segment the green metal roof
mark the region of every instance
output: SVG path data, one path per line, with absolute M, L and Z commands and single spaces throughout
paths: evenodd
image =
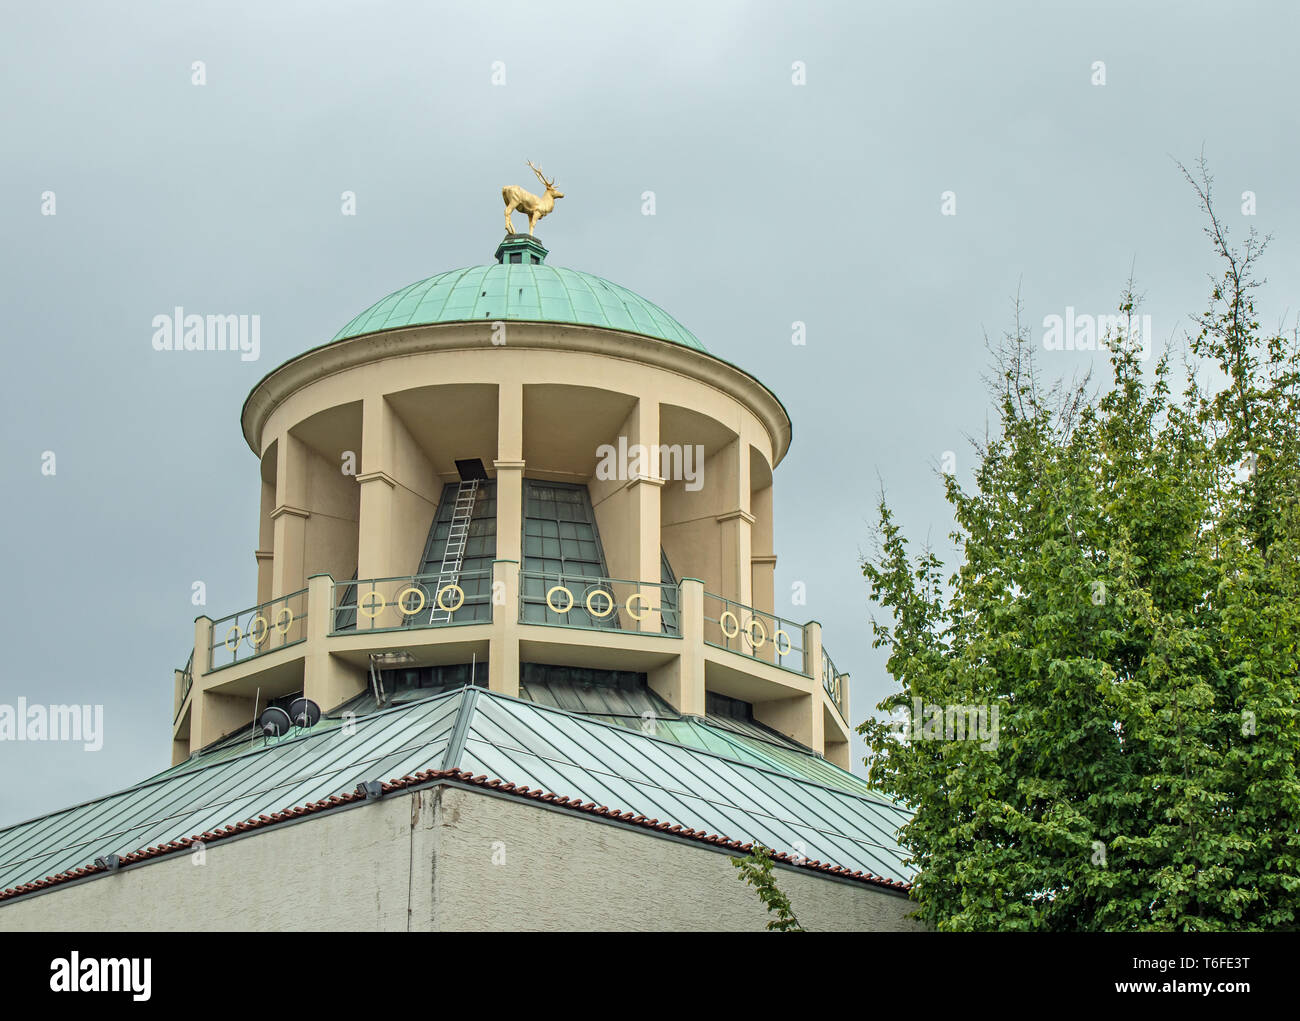
M 880 797 L 862 779 L 819 756 L 763 724 L 709 714 L 704 717 L 683 717 L 650 688 L 622 690 L 602 685 L 520 683 L 520 695 L 529 701 L 644 732 L 684 745 L 774 769 L 863 796 Z
M 355 727 L 343 728 L 339 719 L 325 719 L 312 730 L 277 740 L 225 741 L 130 789 L 0 830 L 0 891 L 91 864 L 98 855 L 131 853 L 351 792 L 363 781 L 401 778 L 420 771 L 455 768 L 740 841 L 759 840 L 768 847 L 899 882 L 913 878 L 895 834 L 910 813 L 879 794 L 856 791 L 824 760 L 688 719 L 666 721 L 656 734 L 473 687 L 464 687 L 355 719 Z
M 522 321 L 586 325 L 634 333 L 680 344 L 701 351 L 707 350 L 694 335 L 661 308 L 624 287 L 585 272 L 541 264 L 496 263 L 442 272 L 395 291 L 353 319 L 333 339 L 339 340 L 368 333 L 416 325 L 463 322 Z

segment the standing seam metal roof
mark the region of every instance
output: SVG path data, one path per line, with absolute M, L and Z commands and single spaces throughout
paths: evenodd
M 361 781 L 412 776 L 426 770 L 461 771 L 510 788 L 541 789 L 568 801 L 602 807 L 600 813 L 671 822 L 684 831 L 762 844 L 793 857 L 812 859 L 900 884 L 910 882 L 911 871 L 894 835 L 909 813 L 880 795 L 864 796 L 781 771 L 778 767 L 724 755 L 478 688 L 463 688 L 354 720 L 355 728 L 324 724 L 302 736 L 271 741 L 243 752 L 227 744 L 119 793 L 0 830 L 0 888 L 12 896 L 16 887 L 78 870 L 103 854 L 136 852 L 259 820 L 350 794 Z

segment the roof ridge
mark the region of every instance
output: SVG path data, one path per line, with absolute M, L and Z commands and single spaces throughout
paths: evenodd
M 474 686 L 457 711 L 457 717 L 445 753 L 443 763 L 443 768 L 458 768 L 460 759 L 463 754 L 471 721 L 476 710 L 479 694 L 483 689 Z

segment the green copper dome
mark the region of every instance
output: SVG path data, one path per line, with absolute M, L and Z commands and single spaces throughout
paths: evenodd
M 478 321 L 524 321 L 586 325 L 639 334 L 706 351 L 698 339 L 665 311 L 626 288 L 584 272 L 537 263 L 507 261 L 444 272 L 412 284 L 386 297 L 350 321 L 333 340 L 415 325 Z M 539 245 L 530 245 L 516 234 L 502 245 L 545 253 Z

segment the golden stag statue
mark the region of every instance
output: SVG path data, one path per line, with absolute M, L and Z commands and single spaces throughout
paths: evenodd
M 545 194 L 542 198 L 532 194 L 521 187 L 512 185 L 503 187 L 502 192 L 506 207 L 505 212 L 506 233 L 515 234 L 511 215 L 517 209 L 529 217 L 529 234 L 533 235 L 537 222 L 553 210 L 555 199 L 564 197 L 563 193 L 555 189 L 553 180 L 548 181 L 538 167 L 528 160 L 529 166 L 545 187 Z

